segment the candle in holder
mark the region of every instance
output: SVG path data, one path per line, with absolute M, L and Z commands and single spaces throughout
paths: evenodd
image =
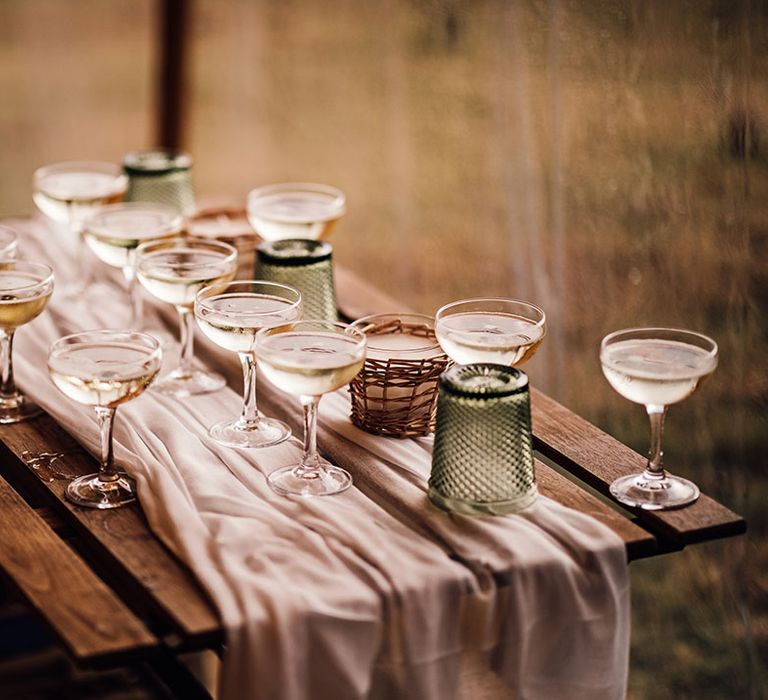
M 405 313 L 392 313 L 369 316 L 358 320 L 354 325 L 365 333 L 368 339 L 368 352 L 363 369 L 350 383 L 352 402 L 351 420 L 356 426 L 373 434 L 395 437 L 412 437 L 426 435 L 434 429 L 438 382 L 440 375 L 451 362 L 439 346 L 434 333 L 434 320 L 429 316 Z

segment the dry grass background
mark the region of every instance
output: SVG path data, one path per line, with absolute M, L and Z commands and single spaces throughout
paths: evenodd
M 633 698 L 765 698 L 768 649 L 768 526 L 766 320 L 768 292 L 768 6 L 759 0 L 655 1 L 479 0 L 286 0 L 275 2 L 195 0 L 188 138 L 199 192 L 242 199 L 252 186 L 297 178 L 336 184 L 348 194 L 349 213 L 333 235 L 337 260 L 418 309 L 431 313 L 442 303 L 469 295 L 514 295 L 537 301 L 549 312 L 551 334 L 529 370 L 536 384 L 640 451 L 646 450 L 646 423 L 641 410 L 615 396 L 600 374 L 596 350 L 604 333 L 631 324 L 668 324 L 699 329 L 721 344 L 721 367 L 699 394 L 670 412 L 666 445 L 669 464 L 749 519 L 750 536 L 632 565 L 634 621 L 630 693 Z M 151 145 L 152 1 L 4 0 L 0 5 L 0 115 L 4 167 L 0 169 L 0 215 L 31 210 L 29 183 L 34 166 L 69 158 L 119 159 L 126 150 Z

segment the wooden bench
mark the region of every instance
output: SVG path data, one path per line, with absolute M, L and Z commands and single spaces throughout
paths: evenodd
M 185 697 L 205 696 L 205 690 L 175 664 L 175 654 L 187 650 L 220 649 L 224 635 L 217 612 L 188 569 L 176 559 L 151 532 L 138 505 L 111 511 L 99 511 L 75 507 L 65 499 L 66 476 L 94 472 L 94 460 L 51 417 L 44 416 L 29 422 L 0 427 L 0 524 L 4 531 L 0 543 L 0 568 L 78 664 L 95 666 L 120 665 L 140 657 L 183 688 L 179 692 Z M 678 511 L 630 513 L 612 503 L 607 489 L 613 479 L 631 468 L 642 469 L 644 458 L 542 393 L 534 390 L 532 399 L 538 482 L 542 493 L 566 505 L 593 516 L 615 531 L 624 542 L 629 560 L 677 550 L 694 543 L 738 535 L 746 531 L 744 519 L 703 494 L 696 504 Z M 342 269 L 338 269 L 337 285 L 342 315 L 354 319 L 370 312 L 398 310 L 397 303 Z M 61 454 L 51 469 L 28 455 L 42 452 Z

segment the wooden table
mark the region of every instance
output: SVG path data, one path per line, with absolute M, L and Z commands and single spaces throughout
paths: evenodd
M 76 507 L 63 498 L 67 481 L 42 464 L 28 464 L 30 453 L 64 453 L 59 463 L 68 475 L 94 472 L 94 459 L 47 415 L 29 422 L 0 427 L 0 569 L 47 625 L 78 664 L 97 667 L 117 666 L 138 660 L 150 665 L 182 697 L 207 697 L 205 689 L 175 660 L 181 650 L 220 649 L 224 635 L 217 612 L 189 571 L 153 536 L 138 505 L 111 511 L 98 511 Z M 692 544 L 741 534 L 747 529 L 744 519 L 705 495 L 688 508 L 667 512 L 627 511 L 612 504 L 608 489 L 613 479 L 631 469 L 642 470 L 646 459 L 542 393 L 533 390 L 532 403 L 539 490 L 545 495 L 594 517 L 615 531 L 624 542 L 629 560 L 675 551 Z M 343 317 L 354 318 L 373 312 L 401 309 L 400 305 L 344 270 L 337 269 L 337 287 Z

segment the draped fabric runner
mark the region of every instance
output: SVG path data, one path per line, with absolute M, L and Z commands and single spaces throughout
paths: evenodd
M 271 470 L 299 458 L 299 439 L 263 450 L 238 450 L 220 446 L 206 435 L 209 424 L 240 412 L 240 395 L 230 388 L 181 401 L 148 392 L 118 409 L 115 428 L 116 459 L 138 482 L 141 505 L 154 532 L 193 570 L 219 608 L 227 633 L 219 696 L 226 699 L 382 698 L 449 699 L 457 696 L 462 654 L 478 653 L 506 686 L 505 698 L 623 698 L 628 666 L 629 592 L 623 542 L 596 520 L 542 497 L 525 513 L 508 517 L 474 518 L 440 512 L 425 498 L 432 440 L 397 440 L 370 436 L 351 425 L 346 391 L 324 397 L 320 406 L 319 447 L 328 458 L 351 471 L 356 485 L 344 494 L 317 499 L 283 498 L 271 492 L 264 479 Z M 103 281 L 85 295 L 86 304 L 71 304 L 54 295 L 46 313 L 17 332 L 14 356 L 17 382 L 91 452 L 98 453 L 98 434 L 92 409 L 75 404 L 57 391 L 46 374 L 47 349 L 54 339 L 83 328 L 121 328 L 130 316 L 125 291 Z M 21 232 L 20 257 L 53 263 L 58 287 L 82 274 L 81 264 L 100 265 L 73 254 L 62 244 L 63 234 L 38 219 L 8 221 Z M 263 412 L 287 420 L 300 436 L 299 402 L 278 392 L 261 380 L 258 399 Z M 198 358 L 232 376 L 237 359 L 198 342 Z M 147 327 L 159 326 L 160 308 L 152 305 L 144 316 Z

